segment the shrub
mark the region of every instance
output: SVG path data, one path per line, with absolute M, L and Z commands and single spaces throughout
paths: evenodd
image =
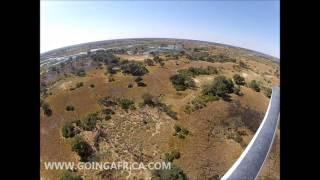
M 156 170 L 152 171 L 152 180 L 187 180 L 187 178 L 183 171 L 175 165 L 171 164 L 172 165 L 170 169 L 163 168 L 163 169 Z
M 239 74 L 235 74 L 233 77 L 235 84 L 240 85 L 245 85 L 245 81 L 244 77 L 240 76 Z
M 108 96 L 106 97 L 105 97 L 99 100 L 99 104 L 101 104 L 107 107 L 113 106 L 117 105 L 117 102 L 111 99 L 112 98 Z
M 133 88 L 133 84 L 128 84 L 128 88 Z
M 247 69 L 248 67 L 248 65 L 242 61 L 239 61 L 239 65 L 242 69 L 243 68 Z
M 43 103 L 42 104 L 42 108 L 44 112 L 44 114 L 48 117 L 50 117 L 53 113 L 53 112 L 49 104 L 45 102 Z
M 66 108 L 66 111 L 74 111 L 75 110 L 74 106 L 70 105 L 69 104 Z
M 112 82 L 116 80 L 112 77 L 109 77 L 108 80 L 110 82 Z
M 62 128 L 62 136 L 66 138 L 70 138 L 75 136 L 76 135 L 75 128 L 72 124 L 68 122 L 68 123 L 65 124 Z
M 86 76 L 86 74 L 85 70 L 81 68 L 82 69 L 79 69 L 76 71 L 76 75 L 82 77 Z
M 144 105 L 148 105 L 152 107 L 158 107 L 160 111 L 164 112 L 170 117 L 176 120 L 178 119 L 177 114 L 177 113 L 172 110 L 170 106 L 168 106 L 165 104 L 161 102 L 160 101 L 157 97 L 155 97 L 147 93 L 146 93 L 142 95 L 143 103 Z
M 177 135 L 179 138 L 184 139 L 185 139 L 186 136 L 189 135 L 190 131 L 189 133 L 189 129 L 188 131 L 187 129 L 182 127 L 178 125 L 175 125 L 174 127 L 175 131 L 175 135 L 174 133 L 175 137 Z
M 76 88 L 79 88 L 83 86 L 84 85 L 83 82 L 80 82 L 76 84 Z
M 272 89 L 270 88 L 265 88 L 264 94 L 269 98 L 271 98 L 272 93 Z
M 72 146 L 72 151 L 76 152 L 80 157 L 80 161 L 84 162 L 88 161 L 90 156 L 93 154 L 93 150 L 89 144 L 81 138 L 78 137 L 74 139 Z
M 81 126 L 84 130 L 89 131 L 93 130 L 96 126 L 97 121 L 99 120 L 98 115 L 97 113 L 92 113 L 90 114 L 82 121 Z
M 236 95 L 241 96 L 244 94 L 241 92 L 240 85 L 236 85 L 236 87 L 235 85 L 233 90 Z
M 107 108 L 108 109 L 103 109 L 102 112 L 103 113 L 107 115 L 112 115 L 116 113 L 111 109 Z
M 138 76 L 135 80 L 135 82 L 138 82 L 143 81 L 143 78 L 140 76 Z
M 96 86 L 93 84 L 91 84 L 90 87 L 93 88 Z
M 134 102 L 132 100 L 128 99 L 120 99 L 119 103 L 120 103 L 121 108 L 127 110 L 132 106 L 134 106 Z
M 217 74 L 218 72 L 218 71 L 215 67 L 209 66 L 206 68 L 199 68 L 191 67 L 187 69 L 179 70 L 178 72 L 181 74 L 183 74 L 187 76 L 191 76 L 194 77 L 200 75 L 204 75 Z
M 143 103 L 144 105 L 148 105 L 153 107 L 157 106 L 159 102 L 157 98 L 148 93 L 146 93 L 142 95 Z
M 137 82 L 137 86 L 140 87 L 146 87 L 147 85 L 143 82 Z
M 189 76 L 184 74 L 177 74 L 172 76 L 171 75 L 170 79 L 172 83 L 177 91 L 183 91 L 189 88 L 191 89 L 196 87 L 195 84 L 194 80 Z
M 123 72 L 123 73 L 132 74 L 134 76 L 142 76 L 147 73 L 149 72 L 147 68 L 142 64 L 137 62 L 129 62 L 129 63 L 122 65 L 121 68 Z
M 260 92 L 260 87 L 256 80 L 252 80 L 249 84 L 249 87 L 256 91 L 256 92 Z
M 173 162 L 173 160 L 181 158 L 180 157 L 180 152 L 176 150 L 174 150 L 169 153 L 165 153 L 165 161 L 168 162 Z
M 203 94 L 206 95 L 210 95 L 222 97 L 224 98 L 228 96 L 228 94 L 233 93 L 234 85 L 232 81 L 233 80 L 228 79 L 224 76 L 219 76 L 215 78 L 213 84 L 205 87 L 203 91 Z
M 155 62 L 151 59 L 145 59 L 144 62 L 146 64 L 149 66 L 154 66 L 155 64 Z

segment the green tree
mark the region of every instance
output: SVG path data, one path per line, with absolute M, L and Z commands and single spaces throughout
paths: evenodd
M 90 156 L 93 154 L 93 150 L 89 144 L 81 138 L 80 137 L 76 137 L 73 142 L 72 147 L 72 151 L 76 152 L 80 157 L 80 161 L 84 162 L 88 161 Z
M 239 75 L 240 74 L 235 74 L 233 77 L 233 79 L 235 83 L 235 84 L 240 85 L 245 85 L 245 78 Z
M 249 84 L 249 87 L 256 91 L 256 92 L 260 92 L 260 87 L 256 80 L 252 80 Z

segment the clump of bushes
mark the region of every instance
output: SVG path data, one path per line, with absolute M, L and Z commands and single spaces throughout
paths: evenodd
M 86 74 L 85 70 L 81 68 L 82 69 L 79 69 L 76 71 L 76 75 L 82 77 L 86 76 Z
M 176 150 L 174 150 L 168 153 L 165 153 L 165 161 L 168 162 L 173 162 L 173 160 L 181 158 L 180 157 L 180 152 Z
M 83 82 L 79 82 L 76 84 L 76 88 L 79 88 L 83 86 L 85 84 Z
M 233 93 L 234 87 L 233 81 L 230 79 L 228 79 L 224 76 L 217 76 L 214 80 L 213 84 L 211 85 L 206 86 L 203 90 L 203 94 L 206 95 L 211 95 L 220 97 L 225 98 L 229 96 L 228 94 Z
M 187 89 L 194 89 L 196 86 L 194 81 L 190 76 L 183 74 L 178 74 L 171 76 L 170 79 L 172 83 L 173 84 L 175 89 L 178 91 L 183 91 Z
M 89 159 L 91 155 L 92 157 L 93 151 L 93 150 L 89 144 L 81 138 L 80 137 L 76 137 L 73 142 L 72 145 L 72 151 L 76 152 L 80 157 L 80 161 L 85 162 L 87 162 Z
M 208 68 L 199 68 L 191 67 L 187 69 L 179 70 L 178 72 L 181 74 L 183 74 L 187 76 L 191 76 L 194 77 L 200 75 L 204 75 L 217 74 L 218 72 L 217 68 L 210 66 L 206 67 Z
M 146 64 L 149 66 L 154 66 L 155 64 L 155 62 L 151 59 L 145 59 L 144 62 Z
M 146 87 L 147 85 L 143 82 L 137 82 L 137 86 L 140 87 Z
M 270 88 L 265 88 L 264 93 L 268 98 L 271 98 L 272 93 L 272 89 Z
M 71 124 L 73 123 L 67 122 L 62 128 L 62 136 L 66 138 L 71 138 L 75 136 L 77 132 L 75 131 L 75 127 Z
M 48 117 L 50 117 L 53 113 L 53 112 L 50 106 L 47 102 L 43 102 L 42 104 L 42 108 L 44 112 L 44 114 Z
M 161 169 L 152 171 L 152 180 L 187 180 L 187 178 L 183 171 L 179 168 L 173 164 L 170 165 L 172 165 L 170 169 Z
M 123 98 L 125 99 L 121 99 L 120 98 L 119 103 L 122 109 L 127 110 L 130 108 L 130 109 L 134 109 L 134 101 L 130 100 L 131 99 L 127 99 Z
M 233 77 L 233 79 L 235 83 L 235 84 L 240 85 L 245 85 L 245 78 L 239 75 L 240 74 L 235 74 Z
M 74 111 L 75 110 L 74 106 L 70 105 L 69 104 L 66 108 L 66 111 Z
M 190 132 L 185 128 L 182 127 L 178 125 L 175 125 L 174 127 L 175 131 L 174 136 L 177 136 L 181 139 L 185 139 L 187 135 L 189 135 Z
M 177 112 L 173 111 L 170 106 L 166 105 L 166 104 L 161 102 L 159 99 L 160 98 L 155 97 L 148 93 L 146 93 L 142 95 L 143 103 L 143 105 L 147 105 L 151 107 L 158 107 L 160 111 L 164 112 L 170 117 L 176 120 L 178 119 L 177 114 Z
M 252 80 L 249 84 L 249 87 L 257 92 L 260 92 L 260 87 L 256 80 Z
M 236 95 L 241 96 L 244 94 L 241 92 L 241 86 L 239 85 L 235 85 L 233 90 Z
M 138 76 L 135 80 L 135 82 L 139 82 L 143 81 L 143 78 L 140 76 Z
M 141 63 L 132 61 L 133 62 L 129 62 L 125 64 L 121 65 L 121 70 L 122 68 L 123 73 L 130 74 L 134 76 L 142 76 L 147 73 L 149 72 L 147 68 Z
M 101 104 L 107 107 L 114 106 L 118 104 L 116 101 L 111 98 L 112 97 L 106 96 L 108 97 L 105 97 L 99 100 L 99 104 Z
M 190 113 L 203 108 L 206 107 L 208 102 L 219 100 L 220 99 L 216 96 L 212 95 L 203 95 L 199 96 L 192 100 L 191 103 L 185 106 L 185 112 L 189 114 L 190 114 Z
M 81 123 L 81 125 L 80 125 L 84 130 L 89 131 L 94 130 L 92 129 L 96 128 L 96 124 L 98 120 L 100 120 L 99 116 L 98 118 L 98 113 L 92 113 L 90 114 L 85 118 L 84 119 Z

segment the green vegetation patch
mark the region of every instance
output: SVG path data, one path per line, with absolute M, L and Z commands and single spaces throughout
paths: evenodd
M 93 154 L 93 150 L 89 144 L 81 138 L 79 137 L 77 137 L 73 140 L 72 145 L 72 151 L 76 152 L 80 157 L 80 161 L 85 162 L 87 162 L 92 155 Z
M 142 64 L 144 63 L 138 62 L 130 61 L 132 62 L 129 62 L 125 64 L 121 65 L 121 70 L 122 68 L 123 73 L 128 74 L 130 74 L 134 76 L 142 76 L 147 73 L 149 72 L 147 68 Z
M 172 135 L 176 136 L 181 139 L 185 139 L 187 135 L 188 136 L 190 134 L 189 130 L 188 130 L 185 128 L 181 127 L 181 126 L 176 124 L 174 127 L 175 133 Z
M 257 92 L 260 92 L 261 88 L 260 90 L 260 86 L 256 80 L 252 80 L 249 84 L 249 87 Z
M 147 105 L 151 107 L 158 107 L 160 111 L 164 112 L 170 117 L 176 120 L 178 119 L 177 114 L 178 113 L 174 111 L 170 108 L 172 107 L 167 105 L 166 104 L 161 102 L 159 98 L 155 97 L 152 95 L 148 93 L 146 93 L 142 95 L 143 103 L 143 105 Z
M 165 161 L 168 162 L 173 162 L 173 160 L 181 158 L 180 157 L 180 152 L 176 150 L 173 150 L 173 151 L 166 153 L 165 154 Z

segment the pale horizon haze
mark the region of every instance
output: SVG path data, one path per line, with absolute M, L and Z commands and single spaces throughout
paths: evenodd
M 41 0 L 40 19 L 40 53 L 75 44 L 112 39 L 139 38 L 166 38 L 189 39 L 199 40 L 219 43 L 231 45 L 249 49 L 264 53 L 279 58 L 280 54 L 280 4 L 279 0 L 245 1 L 246 0 L 234 1 L 169 1 L 80 1 L 57 1 Z

